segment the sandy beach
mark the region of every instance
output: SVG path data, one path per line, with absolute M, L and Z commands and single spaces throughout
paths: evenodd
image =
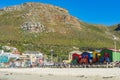
M 0 80 L 120 80 L 120 76 L 119 78 L 120 73 L 120 69 L 118 68 L 13 68 L 9 69 L 9 68 L 4 69 L 6 68 L 1 68 L 0 71 Z

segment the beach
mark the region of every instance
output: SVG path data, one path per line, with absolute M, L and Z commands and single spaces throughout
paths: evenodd
M 1 68 L 0 71 L 0 80 L 82 80 L 80 79 L 85 80 L 120 80 L 120 76 L 119 78 L 120 72 L 120 68 Z

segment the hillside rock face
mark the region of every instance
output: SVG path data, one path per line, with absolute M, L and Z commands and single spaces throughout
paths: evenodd
M 33 32 L 42 32 L 46 30 L 44 25 L 43 25 L 38 22 L 26 22 L 22 24 L 21 27 L 24 31 Z
M 43 25 L 46 26 L 46 30 L 47 28 L 46 32 L 60 32 L 61 34 L 61 29 L 60 31 L 57 29 L 63 28 L 65 32 L 69 32 L 67 31 L 68 29 L 64 27 L 75 28 L 79 30 L 81 29 L 80 24 L 80 23 L 77 19 L 72 16 L 69 15 L 67 10 L 64 9 L 56 6 L 54 6 L 47 4 L 36 3 L 30 2 L 31 3 L 26 3 L 19 5 L 3 8 L 0 12 L 4 12 L 3 11 L 8 13 L 11 12 L 18 11 L 22 11 L 22 14 L 19 15 L 25 20 L 23 24 L 20 25 L 21 29 L 25 30 L 23 31 L 36 32 L 43 32 L 45 30 L 45 26 L 44 28 Z

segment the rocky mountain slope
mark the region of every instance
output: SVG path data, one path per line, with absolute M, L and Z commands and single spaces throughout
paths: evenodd
M 90 24 L 79 21 L 78 19 L 70 15 L 67 10 L 64 9 L 59 7 L 47 4 L 37 3 L 30 2 L 28 3 L 22 3 L 24 4 L 8 7 L 6 7 L 2 9 L 0 9 L 0 36 L 1 34 L 0 40 L 0 44 L 3 45 L 8 45 L 17 47 L 18 49 L 22 51 L 27 50 L 39 50 L 39 51 L 48 53 L 50 49 L 54 49 L 56 52 L 57 54 L 57 51 L 63 53 L 61 52 L 66 52 L 71 50 L 73 46 L 79 47 L 79 48 L 83 47 L 87 47 L 100 48 L 107 47 L 114 48 L 114 43 L 112 35 L 116 35 L 118 37 L 117 44 L 118 42 L 117 48 L 120 48 L 119 43 L 120 45 L 119 38 L 120 36 L 112 30 L 112 27 L 106 27 L 106 26 Z
M 62 8 L 61 8 L 54 6 L 46 4 L 45 6 L 45 4 L 37 3 L 23 3 L 25 4 L 15 6 L 9 7 L 4 8 L 2 12 L 1 10 L 1 15 L 3 11 L 3 13 L 7 13 L 10 14 L 8 13 L 14 14 L 14 17 L 17 18 L 21 18 L 25 21 L 20 25 L 21 27 L 24 31 L 33 32 L 40 32 L 45 31 L 46 33 L 51 32 L 67 33 L 67 30 L 72 28 L 70 27 L 73 27 L 78 28 L 80 31 L 80 24 L 78 20 L 72 16 L 68 14 L 68 11 Z M 16 14 L 15 15 L 16 11 L 19 14 Z M 66 27 L 68 28 L 63 28 Z

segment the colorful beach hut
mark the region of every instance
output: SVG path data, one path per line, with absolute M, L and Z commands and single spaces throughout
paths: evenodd
M 106 58 L 109 58 L 110 62 L 120 61 L 120 52 L 114 51 L 109 49 L 105 49 L 101 51 L 100 53 L 101 55 L 101 59 L 102 57 L 105 61 Z
M 70 59 L 72 64 L 76 65 L 79 64 L 79 63 L 81 59 L 81 53 L 83 52 L 77 51 L 73 51 L 69 53 L 70 55 Z
M 92 54 L 88 52 L 83 52 L 81 55 L 81 59 L 80 63 L 85 63 L 86 64 L 91 62 L 92 58 Z

